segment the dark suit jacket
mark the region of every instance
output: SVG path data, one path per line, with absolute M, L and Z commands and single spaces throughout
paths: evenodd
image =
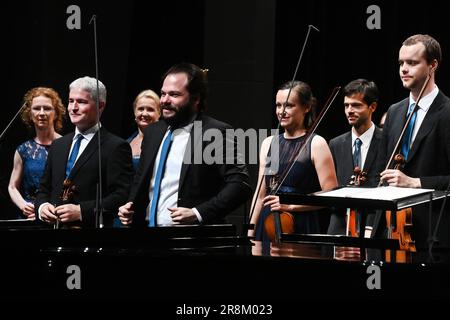
M 333 158 L 337 176 L 339 186 L 345 186 L 349 184 L 354 169 L 352 155 L 352 134 L 350 130 L 348 132 L 341 135 L 330 140 L 329 145 Z M 376 126 L 364 164 L 363 171 L 367 173 L 367 180 L 363 186 L 377 186 L 379 179 L 379 173 L 377 169 L 379 152 L 379 148 L 382 136 L 382 130 Z M 329 234 L 345 234 L 346 225 L 345 222 L 345 216 L 343 212 L 337 212 L 332 214 L 328 231 Z M 367 222 L 371 225 L 371 221 Z M 372 216 L 369 220 L 372 220 Z
M 225 216 L 247 200 L 251 195 L 248 172 L 245 164 L 236 164 L 235 155 L 232 164 L 207 164 L 203 160 L 199 163 L 193 161 L 198 157 L 211 142 L 202 140 L 203 133 L 207 130 L 212 129 L 219 130 L 225 138 L 225 129 L 232 129 L 229 125 L 204 115 L 199 114 L 196 121 L 201 121 L 202 127 L 202 133 L 194 125 L 183 162 L 180 176 L 177 205 L 180 207 L 197 208 L 205 224 L 223 222 Z M 154 166 L 155 159 L 160 145 L 168 127 L 164 121 L 159 121 L 146 128 L 142 145 L 140 164 L 135 177 L 129 200 L 134 202 L 135 215 L 133 225 L 140 226 L 146 225 L 145 221 L 146 209 L 149 203 L 149 188 Z M 232 142 L 231 146 L 236 152 L 236 143 Z M 223 148 L 224 159 L 226 152 Z
M 329 146 L 332 154 L 335 166 L 339 186 L 348 185 L 354 170 L 352 156 L 352 140 L 351 131 L 350 131 L 330 140 Z M 382 130 L 376 126 L 364 165 L 363 171 L 367 172 L 368 178 L 364 186 L 376 186 L 379 179 L 377 169 L 378 157 L 379 153 L 378 150 L 382 135 Z
M 430 188 L 440 190 L 445 190 L 448 186 L 450 179 L 450 99 L 441 92 L 439 92 L 429 109 L 421 125 L 410 150 L 407 161 L 403 170 L 406 175 L 416 178 L 420 178 L 421 182 L 422 188 Z M 407 98 L 391 106 L 388 111 L 383 132 L 382 142 L 380 146 L 380 158 L 379 171 L 385 170 L 384 169 L 397 141 L 405 122 L 409 99 Z M 426 245 L 426 241 L 428 234 L 428 205 L 413 207 L 413 219 L 414 237 L 418 246 L 422 247 Z M 438 235 L 442 245 L 450 245 L 449 232 L 450 228 L 448 208 L 446 209 L 440 227 Z M 435 212 L 433 218 L 432 227 L 434 228 L 437 213 Z M 440 206 L 434 205 L 435 211 L 438 211 Z
M 133 171 L 131 159 L 131 148 L 126 141 L 110 133 L 105 129 L 101 127 L 102 181 L 102 190 L 103 196 L 102 201 L 104 212 L 104 226 L 112 225 L 113 215 L 117 214 L 118 207 L 126 202 L 128 196 L 133 175 Z M 98 139 L 96 133 L 76 162 L 68 178 L 72 181 L 76 188 L 71 203 L 81 205 L 82 227 L 95 227 L 95 210 L 96 186 L 98 182 Z M 45 171 L 40 186 L 35 205 L 37 216 L 39 206 L 46 202 L 58 205 L 62 203 L 60 199 L 65 173 L 66 165 L 74 134 L 73 132 L 54 141 L 50 148 Z

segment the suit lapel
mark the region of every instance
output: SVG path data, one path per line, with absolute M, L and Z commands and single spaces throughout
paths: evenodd
M 179 183 L 179 190 L 181 189 L 185 180 L 187 174 L 192 164 L 197 163 L 196 158 L 196 152 L 200 152 L 200 155 L 197 154 L 197 158 L 199 156 L 203 157 L 202 138 L 204 131 L 208 128 L 205 128 L 205 122 L 200 113 L 195 120 L 192 129 L 190 133 L 190 137 L 188 142 L 184 157 L 184 160 L 182 164 Z M 196 125 L 196 121 L 201 121 L 201 130 Z M 201 158 L 201 163 L 204 160 Z
M 391 156 L 394 151 L 395 146 L 399 138 L 404 125 L 406 120 L 406 115 L 408 107 L 409 98 L 407 98 L 397 104 L 393 110 L 393 111 L 388 114 L 389 119 L 386 124 L 387 132 L 389 133 L 386 152 L 386 160 L 388 160 Z M 396 154 L 400 152 L 400 150 L 395 150 Z M 393 162 L 390 165 L 391 169 L 393 166 Z M 387 163 L 383 165 L 387 165 Z
M 424 139 L 429 133 L 432 129 L 437 121 L 439 116 L 439 112 L 443 106 L 442 96 L 440 92 L 431 105 L 418 131 L 410 150 L 408 157 L 408 161 L 413 158 L 420 146 Z
M 139 183 L 141 186 L 143 182 L 151 178 L 155 161 L 158 151 L 168 127 L 164 120 L 163 122 L 162 120 L 150 125 L 144 133 L 145 146 L 141 152 L 141 156 L 140 165 L 143 166 L 139 177 L 140 181 Z M 146 139 L 145 136 L 150 136 L 151 138 Z
M 395 120 L 394 118 L 392 122 L 393 126 L 392 128 L 394 138 L 396 139 L 392 142 L 394 143 L 397 141 L 400 136 L 402 130 L 406 120 L 406 115 L 407 113 L 409 100 L 405 99 L 401 104 L 401 108 L 400 106 L 399 111 L 396 115 Z
M 345 169 L 346 174 L 343 183 L 345 185 L 349 184 L 354 168 L 353 164 L 352 149 L 352 135 L 350 130 L 344 137 L 344 141 L 342 145 L 341 154 L 340 158 L 342 161 L 341 165 L 349 169 Z
M 381 140 L 382 132 L 379 128 L 375 126 L 375 129 L 370 145 L 366 158 L 364 165 L 364 171 L 366 172 L 370 171 L 372 164 L 376 157 L 378 150 L 379 141 Z
M 98 149 L 98 131 L 93 137 L 75 163 L 69 176 L 72 179 L 76 176 L 78 172 L 88 160 L 92 157 L 94 153 L 96 153 Z M 100 129 L 101 131 L 101 145 L 109 138 L 108 133 L 105 129 Z

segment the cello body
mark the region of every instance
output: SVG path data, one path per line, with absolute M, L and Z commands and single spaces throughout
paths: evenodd
M 388 230 L 388 238 L 398 240 L 400 249 L 409 252 L 416 252 L 416 248 L 415 243 L 411 235 L 413 225 L 412 220 L 412 208 L 407 208 L 398 211 L 394 214 L 390 211 L 386 211 L 386 223 Z M 394 169 L 399 170 L 401 169 L 405 162 L 404 158 L 401 154 L 397 154 L 394 159 L 395 163 Z M 397 258 L 401 261 L 404 258 L 402 256 Z
M 357 226 L 357 218 L 356 218 L 358 213 L 356 209 L 349 209 L 347 216 L 348 221 L 347 222 L 347 226 L 348 226 L 346 234 L 353 237 L 358 237 Z M 366 180 L 367 182 L 367 176 L 366 172 L 362 171 L 358 166 L 354 168 L 354 173 L 351 178 L 351 180 L 349 184 L 355 186 L 361 186 Z
M 392 239 L 398 239 L 399 241 L 400 249 L 403 250 L 414 252 L 416 251 L 415 243 L 411 236 L 412 226 L 412 208 L 408 208 L 396 212 L 394 220 L 391 211 L 386 211 L 386 218 L 387 224 L 390 229 L 389 236 Z

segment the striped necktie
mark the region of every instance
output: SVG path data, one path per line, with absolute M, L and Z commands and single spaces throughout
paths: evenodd
M 359 167 L 361 170 L 361 149 L 362 141 L 358 138 L 357 137 L 354 143 L 353 161 L 354 167 Z

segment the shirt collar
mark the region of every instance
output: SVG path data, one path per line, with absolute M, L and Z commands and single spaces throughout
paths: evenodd
M 353 146 L 356 139 L 357 138 L 358 138 L 362 141 L 362 145 L 365 146 L 369 145 L 370 143 L 375 130 L 375 126 L 373 122 L 371 122 L 371 126 L 361 135 L 359 137 L 357 136 L 356 135 L 353 129 L 352 130 L 352 146 Z
M 419 108 L 426 112 L 427 112 L 431 105 L 434 100 L 438 94 L 440 92 L 436 84 L 434 88 L 430 93 L 429 93 L 421 98 L 419 104 Z M 413 98 L 411 92 L 410 94 L 409 101 L 409 105 L 410 105 L 415 102 Z
M 100 123 L 96 123 L 95 125 L 88 129 L 82 132 L 76 126 L 75 128 L 74 141 L 78 134 L 80 134 L 84 136 L 84 137 L 89 139 L 89 138 L 93 137 L 98 130 L 101 125 Z

